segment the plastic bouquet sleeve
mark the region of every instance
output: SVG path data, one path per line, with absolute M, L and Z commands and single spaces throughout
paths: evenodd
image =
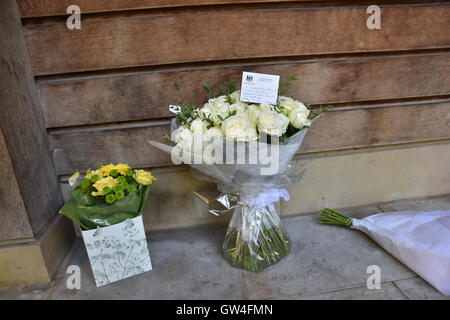
M 363 232 L 369 236 L 387 251 L 411 269 L 445 295 L 450 297 L 450 211 L 404 211 L 375 214 L 361 220 L 347 217 L 331 209 L 323 209 L 320 218 L 321 223 L 344 225 Z
M 95 229 L 99 227 L 108 227 L 122 222 L 127 219 L 133 219 L 141 214 L 149 193 L 151 182 L 156 179 L 150 173 L 144 170 L 133 170 L 126 164 L 115 164 L 101 165 L 95 170 L 88 169 L 83 177 L 81 182 L 76 183 L 80 175 L 77 171 L 69 180 L 69 184 L 74 187 L 71 191 L 70 198 L 58 212 L 64 215 L 79 225 L 84 230 Z
M 255 272 L 259 272 L 283 259 L 290 252 L 291 246 L 290 239 L 282 224 L 274 205 L 281 199 L 289 200 L 289 195 L 285 188 L 289 184 L 293 183 L 293 179 L 300 179 L 303 168 L 290 166 L 290 162 L 300 146 L 308 130 L 307 127 L 292 136 L 284 143 L 276 145 L 258 141 L 248 142 L 241 142 L 242 152 L 249 159 L 258 159 L 254 164 L 240 163 L 237 159 L 239 153 L 237 143 L 229 150 L 225 145 L 225 139 L 218 139 L 214 143 L 223 144 L 224 156 L 223 162 L 208 164 L 203 163 L 195 164 L 196 150 L 191 150 L 188 157 L 190 161 L 184 162 L 190 164 L 194 176 L 198 179 L 216 183 L 223 199 L 236 198 L 235 204 L 225 209 L 234 209 L 223 244 L 223 250 L 225 257 L 232 266 Z M 148 141 L 152 146 L 171 154 L 174 160 L 174 147 L 152 141 Z M 259 160 L 265 156 L 277 153 L 276 160 L 269 165 Z M 176 125 L 173 123 L 172 130 L 176 129 Z M 225 161 L 231 157 L 232 161 Z M 221 213 L 211 212 L 215 214 Z
M 149 186 L 139 186 L 135 192 L 131 192 L 123 198 L 110 205 L 100 204 L 93 203 L 89 198 L 82 194 L 80 185 L 79 185 L 71 191 L 70 199 L 63 205 L 59 212 L 75 222 L 83 229 L 87 230 L 114 225 L 119 223 L 125 220 L 134 218 L 141 214 L 145 203 L 149 193 Z

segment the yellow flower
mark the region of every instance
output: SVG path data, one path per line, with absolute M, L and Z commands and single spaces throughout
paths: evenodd
M 103 178 L 102 178 L 98 180 L 94 183 L 93 187 L 97 189 L 97 191 L 93 191 L 92 194 L 94 196 L 100 196 L 104 195 L 103 191 L 102 191 L 104 187 L 110 187 L 112 190 L 118 183 L 119 185 L 119 181 L 110 176 L 107 177 Z
M 152 173 L 142 170 L 135 170 L 135 179 L 139 184 L 143 185 L 147 185 L 151 184 L 153 180 L 155 180 L 157 179 L 150 174 Z
M 90 179 L 92 178 L 92 176 L 96 175 L 100 178 L 104 177 L 103 176 L 103 172 L 99 169 L 94 171 L 90 168 L 86 171 L 85 178 Z
M 80 175 L 80 174 L 78 171 L 74 173 L 69 179 L 69 183 L 70 185 L 74 185 L 79 177 Z
M 130 167 L 126 164 L 124 164 L 120 163 L 115 165 L 113 164 L 109 164 L 101 167 L 99 170 L 102 171 L 104 176 L 106 176 L 110 174 L 110 172 L 115 170 L 116 171 L 120 174 L 122 175 L 126 175 L 126 171 L 130 169 Z

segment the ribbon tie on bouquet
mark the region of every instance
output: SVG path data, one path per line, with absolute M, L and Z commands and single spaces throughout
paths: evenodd
M 271 210 L 275 210 L 274 204 L 281 199 L 288 201 L 290 198 L 289 194 L 285 188 L 275 188 L 267 188 L 259 192 L 255 195 L 242 194 L 239 199 L 238 195 L 226 193 L 223 193 L 214 200 L 218 202 L 226 209 L 222 210 L 211 209 L 209 212 L 217 216 L 226 213 L 230 212 L 231 210 L 241 206 L 245 206 L 263 208 L 267 207 Z

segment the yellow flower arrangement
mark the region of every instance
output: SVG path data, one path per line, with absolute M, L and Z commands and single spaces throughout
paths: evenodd
M 142 185 L 147 185 L 151 184 L 153 180 L 156 180 L 156 178 L 151 175 L 151 173 L 144 170 L 135 170 L 135 175 L 134 175 L 136 182 L 137 182 Z
M 85 177 L 86 179 L 90 179 L 95 175 L 99 176 L 98 177 L 98 178 L 102 178 L 103 177 L 103 173 L 102 171 L 98 169 L 94 171 L 90 168 L 86 171 Z
M 120 164 L 109 164 L 104 166 L 100 166 L 97 170 L 88 169 L 85 174 L 84 179 L 80 184 L 82 188 L 89 188 L 91 185 L 95 190 L 89 193 L 94 197 L 99 196 L 106 196 L 106 202 L 110 204 L 117 200 L 120 200 L 130 192 L 136 191 L 137 186 L 133 182 L 137 183 L 144 187 L 150 185 L 156 178 L 151 175 L 151 173 L 144 170 L 133 170 L 126 164 L 118 163 Z M 74 184 L 80 175 L 78 171 L 68 179 Z
M 110 187 L 108 188 L 112 189 L 117 185 L 119 184 L 119 181 L 110 176 L 107 176 L 107 177 L 97 180 L 93 185 L 94 188 L 98 190 L 97 191 L 93 191 L 91 195 L 96 196 L 105 195 L 103 191 L 103 189 L 106 187 Z
M 126 164 L 118 163 L 120 164 L 113 165 L 115 164 L 110 164 L 103 166 L 98 169 L 99 170 L 103 173 L 103 176 L 108 176 L 113 171 L 115 171 L 121 175 L 125 176 L 127 171 L 128 170 L 132 169 Z
M 76 185 L 71 192 L 71 197 L 58 212 L 67 216 L 86 230 L 94 229 L 99 226 L 103 227 L 119 223 L 126 219 L 131 219 L 142 213 L 143 206 L 147 199 L 152 181 L 156 180 L 150 173 L 143 170 L 133 170 L 129 165 L 121 163 L 102 166 L 99 162 L 96 169 L 88 169 L 84 176 L 78 171 L 69 178 L 69 182 L 71 186 Z M 78 177 L 82 179 L 77 185 Z

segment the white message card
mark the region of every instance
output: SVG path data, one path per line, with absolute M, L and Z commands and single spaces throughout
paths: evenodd
M 257 103 L 276 104 L 277 102 L 279 84 L 280 76 L 276 75 L 264 74 L 260 73 L 246 72 L 244 71 L 242 77 L 240 101 L 244 102 Z

